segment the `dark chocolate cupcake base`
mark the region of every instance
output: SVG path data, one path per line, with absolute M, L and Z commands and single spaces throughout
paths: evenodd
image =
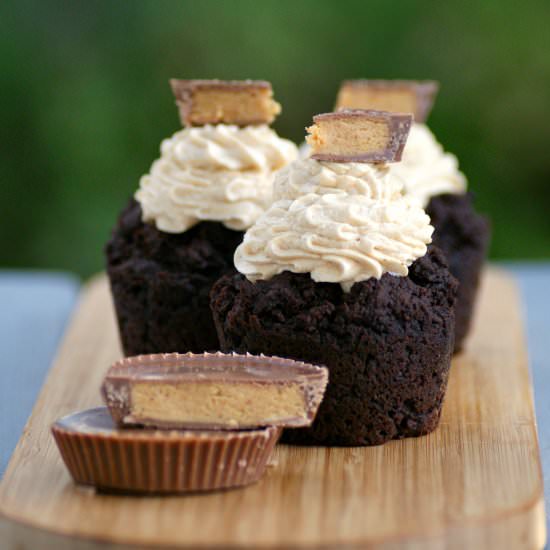
M 284 356 L 326 366 L 329 370 L 329 384 L 312 428 L 289 430 L 283 434 L 283 441 L 302 444 L 345 445 L 377 445 L 393 439 L 426 434 L 437 426 L 446 389 L 454 338 L 454 306 L 457 283 L 448 270 L 442 253 L 433 246 L 426 256 L 411 265 L 407 278 L 385 274 L 380 280 L 371 279 L 354 285 L 348 294 L 338 284 L 314 282 L 308 274 L 281 273 L 268 281 L 249 282 L 242 274 L 228 274 L 214 285 L 211 295 L 211 307 L 223 350 Z
M 483 266 L 487 253 L 490 237 L 490 225 L 486 218 L 475 211 L 471 194 L 458 195 L 452 194 L 433 196 L 427 207 L 427 211 L 435 228 L 433 243 L 443 251 L 446 256 L 451 273 L 457 278 L 459 285 L 455 310 L 455 352 L 460 351 L 463 347 L 465 339 L 470 329 Z
M 203 222 L 180 234 L 172 234 L 161 232 L 152 225 L 143 222 L 140 205 L 133 199 L 122 212 L 106 249 L 107 267 L 123 350 L 126 355 L 135 355 L 162 352 L 199 352 L 217 350 L 219 345 L 209 306 L 209 294 L 212 284 L 222 275 L 233 269 L 233 255 L 235 249 L 242 239 L 242 232 L 233 231 L 216 222 Z

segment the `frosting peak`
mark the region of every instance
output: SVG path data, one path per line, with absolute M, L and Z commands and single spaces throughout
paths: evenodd
M 266 125 L 240 127 L 233 125 L 218 124 L 199 127 L 190 127 L 178 132 L 161 144 L 161 155 L 172 155 L 174 160 L 182 165 L 189 167 L 212 170 L 229 170 L 233 171 L 256 170 L 268 171 L 279 169 L 295 157 L 295 145 L 287 140 L 281 139 L 276 132 Z
M 447 193 L 458 194 L 465 193 L 467 184 L 465 176 L 459 171 L 457 158 L 452 154 L 446 153 L 433 134 L 425 124 L 414 123 L 411 128 L 407 142 L 404 149 L 401 162 L 390 165 L 391 174 L 401 181 L 404 186 L 405 193 L 417 198 L 425 208 L 433 196 Z
M 235 252 L 235 265 L 249 280 L 267 279 L 284 271 L 310 274 L 314 281 L 340 283 L 345 291 L 349 291 L 354 283 L 373 277 L 379 278 L 385 273 L 406 276 L 410 263 L 425 254 L 433 231 L 429 218 L 414 198 L 402 196 L 400 181 L 391 177 L 388 167 L 354 163 L 338 164 L 305 159 L 296 161 L 278 174 L 275 184 L 276 201 L 245 234 L 244 241 Z
M 276 175 L 273 192 L 275 201 L 282 198 L 296 199 L 307 193 L 315 193 L 321 195 L 328 193 L 346 193 L 352 195 L 363 195 L 378 200 L 390 199 L 396 194 L 400 194 L 403 186 L 399 179 L 395 178 L 389 179 L 389 166 L 381 164 L 321 162 L 308 158 L 300 161 L 291 163 Z
M 154 221 L 159 230 L 174 233 L 183 232 L 202 220 L 221 221 L 230 229 L 243 230 L 250 226 L 269 205 L 272 197 L 272 185 L 275 172 L 297 157 L 297 147 L 291 142 L 281 138 L 267 125 L 240 127 L 232 125 L 220 125 L 184 128 L 161 143 L 161 156 L 152 164 L 149 174 L 142 176 L 136 196 L 141 205 L 144 221 Z

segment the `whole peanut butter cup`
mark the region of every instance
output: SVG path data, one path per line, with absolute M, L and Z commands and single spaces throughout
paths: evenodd
M 52 432 L 66 466 L 76 483 L 95 487 L 101 491 L 132 493 L 169 494 L 217 490 L 247 485 L 255 482 L 263 475 L 281 431 L 279 427 L 267 427 L 253 430 L 219 431 L 120 429 L 114 423 L 107 408 L 100 407 L 65 416 L 53 424 Z

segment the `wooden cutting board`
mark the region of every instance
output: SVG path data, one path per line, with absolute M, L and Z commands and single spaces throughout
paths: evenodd
M 100 495 L 73 485 L 50 435 L 49 426 L 59 416 L 100 403 L 98 388 L 108 366 L 120 353 L 106 278 L 96 277 L 86 287 L 54 364 L 0 486 L 0 539 L 3 549 L 115 548 L 119 545 L 180 548 L 298 548 L 453 549 L 502 548 L 541 549 L 546 541 L 543 490 L 535 418 L 518 293 L 512 280 L 504 273 L 490 268 L 485 275 L 474 331 L 466 351 L 454 360 L 448 394 L 440 427 L 430 436 L 393 442 L 376 448 L 303 448 L 278 446 L 275 465 L 258 484 L 247 488 L 214 494 L 177 497 L 125 497 Z

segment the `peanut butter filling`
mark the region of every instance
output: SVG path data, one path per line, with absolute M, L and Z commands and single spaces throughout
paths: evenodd
M 384 151 L 387 147 L 390 139 L 390 130 L 387 121 L 364 118 L 344 118 L 335 117 L 319 120 L 306 130 L 311 134 L 306 137 L 306 141 L 312 148 L 312 154 L 349 155 L 362 155 Z
M 303 392 L 298 384 L 266 384 L 207 382 L 193 383 L 135 383 L 131 389 L 131 401 L 130 415 L 136 417 L 168 423 L 205 424 L 225 425 L 237 427 L 241 426 L 262 425 L 284 419 L 307 418 L 307 410 Z
M 280 105 L 272 99 L 272 90 L 265 88 L 225 89 L 205 88 L 194 91 L 187 118 L 187 122 L 192 125 L 219 124 L 219 123 L 243 125 L 252 124 L 270 124 L 281 110 Z
M 336 104 L 336 110 L 344 109 L 372 109 L 392 112 L 413 113 L 417 112 L 417 95 L 414 90 L 408 89 L 375 89 L 364 86 L 352 85 L 344 85 L 339 91 Z

